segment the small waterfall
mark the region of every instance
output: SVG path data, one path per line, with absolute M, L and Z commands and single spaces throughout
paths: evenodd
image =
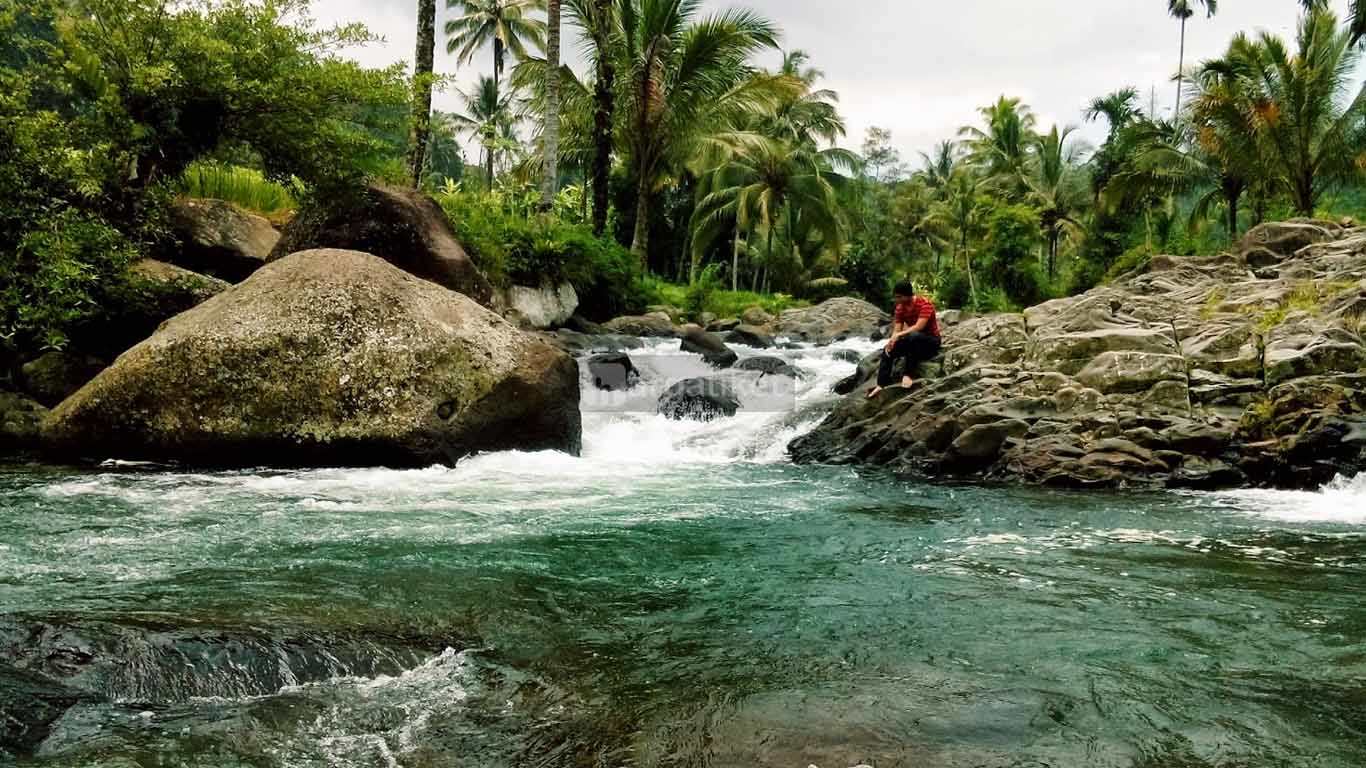
M 815 426 L 838 400 L 831 387 L 856 369 L 852 359 L 863 356 L 877 346 L 870 342 L 846 342 L 828 347 L 764 350 L 732 346 L 742 359 L 774 356 L 790 364 L 799 374 L 797 378 L 735 369 L 717 370 L 707 365 L 700 356 L 681 352 L 678 340 L 648 340 L 644 348 L 628 352 L 641 377 L 636 387 L 624 393 L 602 393 L 595 388 L 584 356 L 580 361 L 583 398 L 584 462 L 595 463 L 608 462 L 619 465 L 666 465 L 734 462 L 775 463 L 786 461 L 786 444 Z M 689 378 L 708 378 L 729 383 L 742 407 L 735 416 L 707 422 L 671 420 L 655 413 L 658 399 L 671 385 Z

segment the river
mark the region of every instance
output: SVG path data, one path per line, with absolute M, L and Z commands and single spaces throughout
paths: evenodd
M 792 391 L 742 387 L 740 416 L 707 424 L 673 422 L 636 410 L 679 376 L 703 371 L 699 360 L 678 357 L 675 341 L 631 353 L 645 376 L 638 394 L 607 409 L 586 394 L 583 455 L 502 453 L 467 459 L 455 469 L 262 471 L 210 473 L 17 467 L 0 471 L 0 666 L 40 671 L 83 693 L 6 760 L 45 766 L 423 766 L 791 766 L 1222 768 L 1276 766 L 1356 767 L 1366 761 L 1366 479 L 1342 480 L 1319 492 L 1105 493 L 917 484 L 785 462 L 783 447 L 831 406 L 830 384 L 854 368 L 831 348 L 781 352 L 804 374 Z M 0 674 L 0 703 L 23 696 L 15 677 Z

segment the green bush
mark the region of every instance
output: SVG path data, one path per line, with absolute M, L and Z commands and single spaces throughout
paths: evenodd
M 985 279 L 979 287 L 978 303 L 980 308 L 987 290 L 997 288 L 1015 305 L 1027 306 L 1040 302 L 1048 293 L 1046 281 L 1037 259 L 1040 237 L 1037 212 L 1026 206 L 1012 205 L 995 208 L 988 221 L 988 228 L 984 251 Z
M 1111 265 L 1104 275 L 1103 281 L 1109 282 L 1130 272 L 1146 266 L 1151 259 L 1153 253 L 1144 245 L 1139 245 L 1127 250 Z
M 942 309 L 954 308 L 959 309 L 968 308 L 971 302 L 970 284 L 966 274 L 957 270 L 945 270 L 938 275 L 934 289 L 937 305 Z
M 719 273 L 720 267 L 716 264 L 712 264 L 705 267 L 694 283 L 688 287 L 684 301 L 683 308 L 690 317 L 695 319 L 700 317 L 710 304 L 712 296 L 718 291 L 722 289 Z
M 8 276 L 0 286 L 0 336 L 12 350 L 55 349 L 65 348 L 72 328 L 99 315 L 103 293 L 123 280 L 128 265 L 138 256 L 136 250 L 122 234 L 95 216 L 67 208 L 39 222 L 19 239 L 18 246 L 12 251 L 0 251 L 0 274 Z
M 873 304 L 885 306 L 891 303 L 891 276 L 887 269 L 861 248 L 854 248 L 839 264 L 839 276 L 848 282 L 849 289 Z
M 595 237 L 587 225 L 568 223 L 553 215 L 542 216 L 528 213 L 519 196 L 514 199 L 501 194 L 481 195 L 453 188 L 436 195 L 463 245 L 495 286 L 537 285 L 544 281 L 556 282 L 569 281 L 580 296 L 580 313 L 591 319 L 599 320 L 642 310 L 649 301 L 637 259 L 615 241 Z

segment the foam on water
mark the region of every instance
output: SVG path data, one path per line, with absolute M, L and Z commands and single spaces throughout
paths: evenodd
M 1348 525 L 1366 525 L 1366 473 L 1349 479 L 1340 476 L 1315 492 L 1260 489 L 1246 489 L 1214 494 L 1220 505 L 1242 513 L 1286 522 L 1303 523 L 1326 523 Z

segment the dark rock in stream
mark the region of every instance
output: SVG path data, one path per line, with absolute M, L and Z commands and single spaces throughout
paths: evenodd
M 798 370 L 789 362 L 781 358 L 766 356 L 757 356 L 742 360 L 734 366 L 736 370 L 751 372 L 757 372 L 763 375 L 770 375 L 785 376 L 794 378 L 798 377 Z
M 17 616 L 0 617 L 0 755 L 28 756 L 48 737 L 54 723 L 74 706 L 101 704 L 138 710 L 151 708 L 159 710 L 205 698 L 237 700 L 274 695 L 288 686 L 320 682 L 345 677 L 370 677 L 401 674 L 431 658 L 445 643 L 439 642 L 306 631 L 171 626 L 141 623 Z M 83 730 L 99 730 L 98 723 Z
M 1009 480 L 1066 487 L 1225 487 L 1251 483 L 1308 489 L 1366 469 L 1366 346 L 1360 314 L 1349 311 L 1366 292 L 1366 229 L 1349 229 L 1327 222 L 1296 221 L 1256 227 L 1233 254 L 1202 258 L 1154 257 L 1148 266 L 1083 294 L 1034 306 L 1021 313 L 972 317 L 945 324 L 942 360 L 925 366 L 911 392 L 893 387 L 871 401 L 863 397 L 876 369 L 876 356 L 861 360 L 858 371 L 835 387 L 845 398 L 817 428 L 788 447 L 796 461 L 886 467 L 915 478 Z
M 393 675 L 414 667 L 439 650 L 434 644 L 396 638 L 360 637 L 323 632 L 175 626 L 144 623 L 54 619 L 7 616 L 0 619 L 0 669 L 7 667 L 99 699 L 165 704 L 187 701 L 196 697 L 238 697 L 271 694 L 286 686 L 325 680 L 340 676 Z
M 707 332 L 699 326 L 693 325 L 686 325 L 681 330 L 682 337 L 681 352 L 701 355 L 704 361 L 709 365 L 715 368 L 724 369 L 733 366 L 738 359 L 738 355 L 727 347 L 717 335 Z
M 16 759 L 31 756 L 36 748 L 48 737 L 53 724 L 78 702 L 95 699 L 92 695 L 68 687 L 43 675 L 16 668 L 0 665 L 0 758 Z
M 658 413 L 675 420 L 687 420 L 711 421 L 717 418 L 734 416 L 740 408 L 740 403 L 729 384 L 718 379 L 704 378 L 696 378 L 677 382 L 658 399 Z
M 595 388 L 606 391 L 622 391 L 632 389 L 639 380 L 640 375 L 630 357 L 621 351 L 596 355 L 589 359 L 587 363 Z

